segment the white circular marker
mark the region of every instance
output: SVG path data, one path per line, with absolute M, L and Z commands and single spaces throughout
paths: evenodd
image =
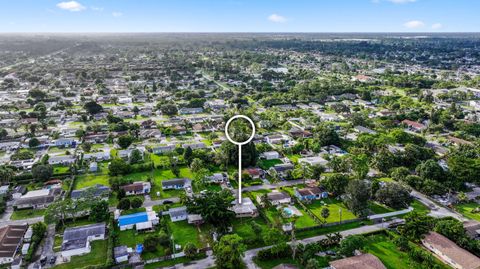
M 228 140 L 232 143 L 239 146 L 244 145 L 250 142 L 254 137 L 256 131 L 254 122 L 248 117 L 244 115 L 235 115 L 227 121 L 225 128 L 225 133 Z M 233 120 L 237 119 L 241 119 L 239 118 L 247 120 L 250 124 L 252 128 L 252 133 L 249 138 L 249 139 L 243 142 L 238 142 L 232 139 L 229 134 L 228 131 L 229 126 Z
M 234 116 L 228 120 L 225 126 L 225 133 L 228 140 L 232 143 L 238 146 L 238 203 L 241 204 L 242 202 L 242 177 L 241 179 L 242 171 L 242 150 L 241 152 L 242 145 L 244 145 L 250 142 L 251 142 L 255 135 L 256 130 L 254 122 L 248 117 L 244 115 L 236 115 Z M 246 141 L 242 142 L 238 142 L 232 139 L 229 134 L 228 131 L 229 126 L 231 122 L 236 119 L 243 119 L 247 120 L 250 124 L 252 128 L 252 133 L 248 139 Z

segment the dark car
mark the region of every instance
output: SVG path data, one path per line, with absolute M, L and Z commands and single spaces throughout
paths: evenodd
M 51 256 L 49 259 L 49 263 L 51 264 L 55 264 L 57 257 L 55 256 Z
M 164 203 L 162 204 L 171 204 L 174 202 L 170 200 L 166 200 L 162 202 Z

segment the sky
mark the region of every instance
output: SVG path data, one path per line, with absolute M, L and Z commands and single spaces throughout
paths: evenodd
M 476 0 L 74 0 L 0 0 L 0 32 L 166 32 L 480 32 L 480 1 Z

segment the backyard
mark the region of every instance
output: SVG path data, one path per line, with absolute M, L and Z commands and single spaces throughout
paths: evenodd
M 84 255 L 78 256 L 73 256 L 70 262 L 59 265 L 53 268 L 60 269 L 79 269 L 92 266 L 102 266 L 106 263 L 107 255 L 108 251 L 107 250 L 108 240 L 95 240 L 97 241 L 92 241 L 91 245 L 91 249 L 90 253 Z

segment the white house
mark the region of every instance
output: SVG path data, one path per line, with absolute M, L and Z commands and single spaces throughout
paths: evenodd
M 182 221 L 187 219 L 188 215 L 187 210 L 185 206 L 181 206 L 183 207 L 171 208 L 169 209 L 168 213 L 170 217 L 172 222 Z
M 150 182 L 134 182 L 134 183 L 127 185 L 121 187 L 125 192 L 127 196 L 132 195 L 147 194 L 149 193 L 151 189 L 151 185 Z
M 280 154 L 276 151 L 270 151 L 262 153 L 261 157 L 262 157 L 267 160 L 278 159 L 280 158 Z
M 319 156 L 316 156 L 312 157 L 301 158 L 297 161 L 301 164 L 306 164 L 314 166 L 320 165 L 321 166 L 327 166 L 328 162 L 328 161 L 323 158 Z
M 105 239 L 106 226 L 105 223 L 98 223 L 84 226 L 69 228 L 65 229 L 61 249 L 61 255 L 64 257 L 70 257 L 76 255 L 82 255 L 91 252 L 91 247 L 90 242 L 96 240 L 101 240 Z

